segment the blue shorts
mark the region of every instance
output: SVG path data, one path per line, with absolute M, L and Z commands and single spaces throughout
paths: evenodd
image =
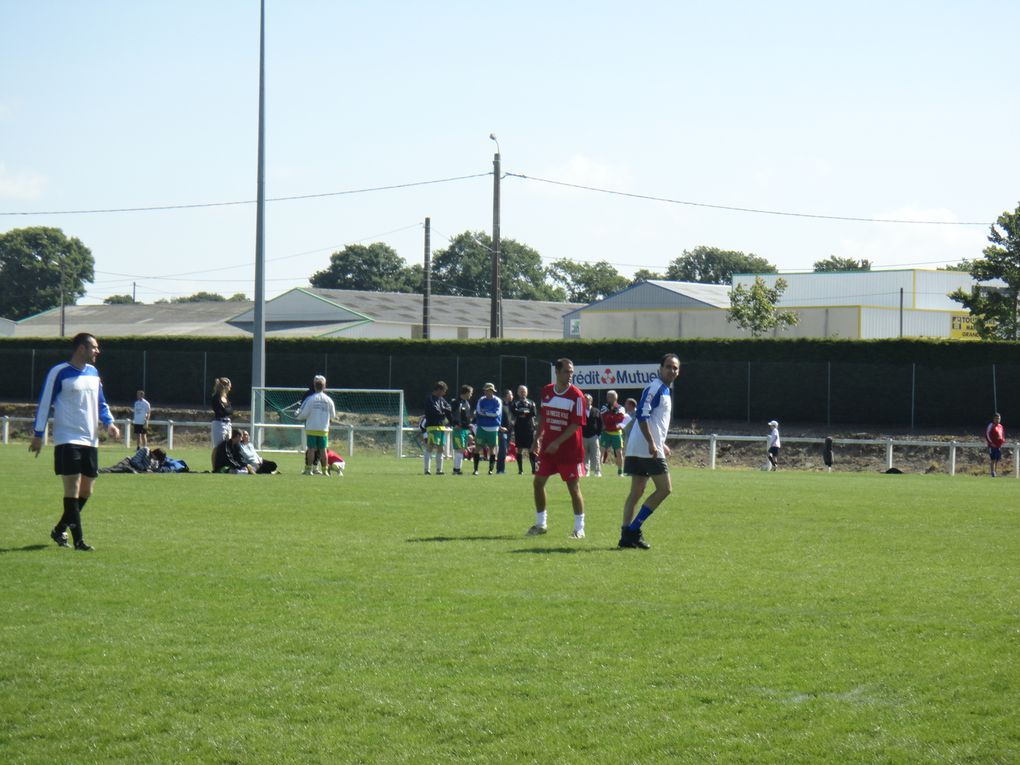
M 989 449 L 990 459 L 996 461 L 1001 460 L 1001 448 L 997 447 L 990 447 Z

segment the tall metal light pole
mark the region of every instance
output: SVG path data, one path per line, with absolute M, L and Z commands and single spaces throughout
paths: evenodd
M 253 339 L 252 364 L 252 387 L 263 387 L 265 383 L 265 322 L 264 313 L 265 291 L 265 244 L 264 215 L 265 199 L 264 176 L 265 154 L 264 128 L 265 114 L 265 0 L 261 0 L 260 7 L 259 105 L 258 110 L 257 185 L 257 208 L 256 231 Z M 257 433 L 255 443 L 261 443 Z M 255 405 L 254 394 L 251 402 Z M 253 411 L 253 419 L 257 414 Z
M 493 160 L 493 219 L 491 283 L 490 338 L 502 338 L 502 317 L 500 271 L 500 184 L 501 168 L 500 147 L 495 133 L 490 133 L 490 139 L 496 143 L 497 148 Z

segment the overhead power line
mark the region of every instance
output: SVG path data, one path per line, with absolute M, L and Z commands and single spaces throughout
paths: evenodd
M 981 221 L 939 221 L 871 218 L 863 217 L 830 215 L 750 208 L 674 199 L 644 194 L 632 193 L 513 173 L 505 173 L 504 177 L 512 177 L 549 184 L 618 196 L 681 205 L 756 214 L 843 221 L 900 224 L 966 226 L 986 226 L 992 223 Z
M 233 201 L 137 207 L 51 211 L 0 211 L 0 216 L 67 215 L 142 212 L 221 207 L 254 204 L 256 200 L 239 200 Z M 383 191 L 445 183 L 481 177 L 489 177 L 491 173 L 487 172 L 439 179 L 349 190 L 269 198 L 268 202 L 303 200 Z

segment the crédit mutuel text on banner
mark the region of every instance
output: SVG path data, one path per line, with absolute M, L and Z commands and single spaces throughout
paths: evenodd
M 635 363 L 615 364 L 610 363 L 598 365 L 575 365 L 572 384 L 583 390 L 634 389 L 643 388 L 657 378 L 659 369 L 657 364 Z M 551 379 L 555 382 L 555 367 L 551 366 Z

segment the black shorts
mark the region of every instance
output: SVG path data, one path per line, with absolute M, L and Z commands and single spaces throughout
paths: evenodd
M 62 444 L 55 447 L 54 452 L 54 469 L 56 475 L 81 475 L 95 479 L 98 475 L 98 448 L 89 446 L 76 444 Z
M 1001 460 L 1001 449 L 998 447 L 989 447 L 990 459 L 996 461 Z
M 147 424 L 132 424 L 133 429 L 135 434 L 147 434 L 148 431 Z
M 626 456 L 624 460 L 623 470 L 625 474 L 635 476 L 649 477 L 668 473 L 668 464 L 664 458 Z
M 533 446 L 535 438 L 535 428 L 515 428 L 514 433 L 515 443 L 518 449 L 525 449 L 530 450 Z
M 774 457 L 777 457 L 780 451 L 780 447 L 771 447 L 769 448 L 768 449 L 768 453 Z

